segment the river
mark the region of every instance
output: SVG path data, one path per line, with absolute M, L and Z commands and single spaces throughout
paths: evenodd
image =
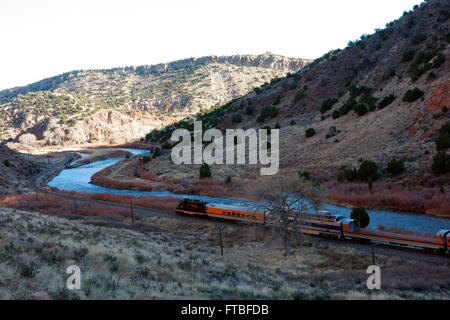
M 124 159 L 123 157 L 120 158 L 112 158 L 105 160 L 95 162 L 75 168 L 63 170 L 48 183 L 49 186 L 55 187 L 61 190 L 74 191 L 86 193 L 103 193 L 138 196 L 171 196 L 179 198 L 190 198 L 197 199 L 216 204 L 220 204 L 238 206 L 245 206 L 245 201 L 218 197 L 181 194 L 176 194 L 169 191 L 148 191 L 126 190 L 107 188 L 90 184 L 91 176 L 97 172 Z M 422 233 L 434 233 L 439 230 L 444 229 L 450 230 L 450 219 L 436 217 L 423 214 L 398 212 L 382 210 L 367 210 L 370 217 L 370 222 L 369 227 L 376 228 L 380 223 L 387 227 L 394 226 L 398 226 Z M 324 210 L 328 210 L 334 214 L 349 217 L 351 210 L 345 207 L 328 204 L 324 204 Z M 130 152 L 135 156 L 149 153 L 145 150 L 133 149 L 121 149 Z

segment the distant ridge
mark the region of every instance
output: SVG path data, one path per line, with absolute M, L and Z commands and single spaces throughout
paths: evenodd
M 17 138 L 26 133 L 35 135 L 38 144 L 80 144 L 92 142 L 117 143 L 139 138 L 151 129 L 168 124 L 179 118 L 191 115 L 214 106 L 226 103 L 247 93 L 255 88 L 274 79 L 299 70 L 308 64 L 311 60 L 285 57 L 266 53 L 258 55 L 208 56 L 151 65 L 124 67 L 108 69 L 71 71 L 24 86 L 0 91 L 0 127 L 2 134 L 2 139 Z

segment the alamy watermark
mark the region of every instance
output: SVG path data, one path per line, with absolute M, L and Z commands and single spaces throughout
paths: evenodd
M 66 285 L 67 289 L 72 290 L 77 289 L 75 290 L 80 290 L 81 288 L 81 272 L 80 268 L 76 265 L 69 265 L 71 266 L 67 267 L 66 272 L 69 276 L 66 281 Z
M 261 167 L 260 171 L 261 175 L 274 175 L 278 173 L 279 165 L 279 129 L 271 129 L 269 136 L 266 129 L 248 129 L 244 131 L 243 129 L 226 129 L 225 140 L 221 131 L 215 128 L 207 129 L 203 134 L 202 121 L 195 121 L 193 135 L 186 129 L 177 129 L 173 131 L 171 138 L 171 142 L 180 142 L 172 148 L 171 157 L 173 163 L 178 164 L 224 164 L 228 165 L 239 164 L 250 164 L 260 164 L 266 167 Z M 204 148 L 203 144 L 204 142 L 210 142 Z
M 375 289 L 380 290 L 381 288 L 381 271 L 379 266 L 375 265 L 371 265 L 366 269 L 367 274 L 371 274 L 368 278 L 366 282 L 366 285 L 369 290 L 373 290 Z

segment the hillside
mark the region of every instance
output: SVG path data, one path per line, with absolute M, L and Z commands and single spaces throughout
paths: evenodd
M 13 151 L 2 143 L 0 143 L 0 195 L 20 192 L 27 187 L 27 181 L 32 175 L 37 173 L 40 166 L 39 159 L 43 165 L 46 159 L 43 157 L 38 157 L 24 154 Z
M 19 138 L 21 134 L 28 133 L 35 135 L 40 145 L 50 145 L 88 143 L 119 143 L 129 141 L 140 137 L 150 130 L 218 104 L 222 104 L 246 93 L 272 79 L 297 71 L 306 65 L 309 61 L 304 59 L 295 59 L 267 53 L 260 55 L 232 56 L 192 58 L 159 65 L 118 68 L 107 70 L 87 70 L 70 72 L 34 83 L 27 86 L 0 91 L 0 132 L 2 139 Z
M 30 192 L 29 180 L 35 175 L 44 170 L 49 168 L 65 159 L 66 155 L 60 152 L 49 151 L 44 155 L 42 154 L 30 154 L 31 149 L 24 148 L 19 151 L 11 149 L 6 142 L 0 142 L 0 196 L 11 194 Z
M 433 0 L 424 3 L 371 35 L 364 35 L 357 41 L 350 41 L 347 48 L 329 52 L 300 71 L 257 88 L 249 94 L 199 116 L 205 127 L 230 128 L 280 128 L 280 169 L 282 174 L 295 174 L 307 171 L 312 178 L 329 187 L 328 192 L 337 193 L 342 185 L 336 182 L 350 183 L 345 191 L 358 197 L 358 204 L 370 205 L 369 198 L 384 194 L 375 206 L 422 212 L 426 211 L 450 216 L 449 199 L 449 174 L 435 173 L 431 169 L 433 158 L 437 152 L 435 142 L 440 130 L 450 119 L 448 109 L 450 105 L 449 16 L 450 8 L 447 1 Z M 146 164 L 141 164 L 142 178 L 137 179 L 135 184 L 154 185 L 161 189 L 161 183 L 177 178 L 185 184 L 189 184 L 187 179 L 198 179 L 198 165 L 173 166 L 167 153 L 159 159 Z M 212 166 L 213 180 L 221 184 L 230 177 L 232 182 L 244 184 L 258 178 L 259 172 L 255 166 L 228 166 Z M 149 141 L 164 143 L 169 139 L 172 131 L 178 127 L 193 128 L 189 118 L 162 130 L 154 131 L 146 136 Z M 376 180 L 375 187 L 380 188 L 376 194 L 369 193 L 367 177 L 360 179 L 357 172 L 365 160 L 374 162 L 378 169 L 371 179 Z M 391 199 L 396 186 L 418 185 L 431 189 L 401 189 L 395 201 Z M 394 171 L 388 168 L 388 163 L 394 159 L 402 162 L 404 170 Z M 330 200 L 353 203 L 355 199 L 336 198 Z M 314 129 L 311 136 L 307 138 L 306 131 L 310 128 Z M 178 184 L 170 184 L 164 188 L 178 188 Z M 434 204 L 425 205 L 429 200 Z

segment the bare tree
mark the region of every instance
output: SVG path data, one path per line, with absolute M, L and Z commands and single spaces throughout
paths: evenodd
M 283 242 L 285 256 L 290 256 L 290 247 L 293 240 L 301 243 L 303 237 L 301 228 L 297 228 L 298 224 L 301 224 L 305 212 L 318 211 L 320 207 L 321 197 L 320 187 L 316 184 L 311 183 L 298 178 L 297 175 L 293 176 L 278 176 L 274 177 L 266 177 L 259 179 L 257 183 L 248 188 L 248 194 L 253 200 L 257 201 L 257 209 L 266 212 L 266 224 L 273 225 L 276 229 L 275 237 L 281 237 Z

